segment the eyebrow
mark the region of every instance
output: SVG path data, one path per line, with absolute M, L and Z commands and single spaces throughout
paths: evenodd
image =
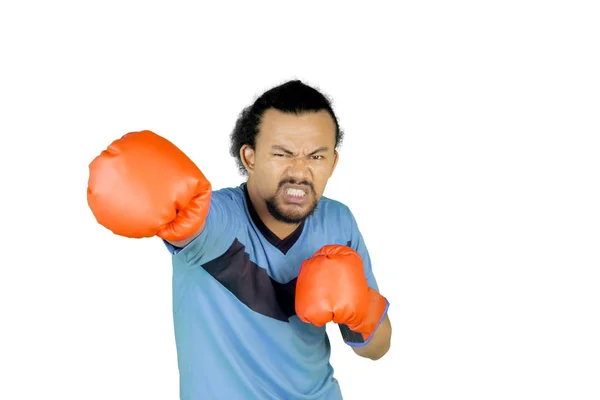
M 275 150 L 280 151 L 290 155 L 292 155 L 294 154 L 290 151 L 281 146 L 277 145 L 275 145 L 271 147 L 273 148 L 271 149 Z
M 309 154 L 309 156 L 311 156 L 315 154 L 321 152 L 329 150 L 327 146 L 321 146 Z
M 275 145 L 271 147 L 274 150 L 278 150 L 290 155 L 293 155 L 293 152 L 290 151 L 281 146 L 277 145 Z M 308 156 L 311 156 L 315 154 L 320 152 L 327 151 L 329 147 L 325 146 L 321 146 L 310 153 Z

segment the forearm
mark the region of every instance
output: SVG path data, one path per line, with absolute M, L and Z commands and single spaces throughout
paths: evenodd
M 388 316 L 386 315 L 382 322 L 374 333 L 369 343 L 363 346 L 352 346 L 353 351 L 359 356 L 373 360 L 377 360 L 383 357 L 388 351 L 391 345 L 391 334 L 392 332 L 391 323 Z

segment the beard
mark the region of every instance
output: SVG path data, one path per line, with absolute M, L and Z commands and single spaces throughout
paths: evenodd
M 312 184 L 305 181 L 300 182 L 293 180 L 287 180 L 279 183 L 276 193 L 265 201 L 268 212 L 278 221 L 291 224 L 296 224 L 300 223 L 314 213 L 317 205 L 317 198 L 316 193 Z M 280 201 L 280 197 L 283 185 L 288 184 L 305 185 L 308 189 L 307 195 L 311 200 L 307 207 L 302 209 L 295 207 L 291 210 L 285 210 Z

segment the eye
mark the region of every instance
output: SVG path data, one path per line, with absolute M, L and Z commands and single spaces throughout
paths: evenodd
M 312 158 L 310 159 L 316 160 L 320 160 L 324 158 L 322 155 L 314 155 L 310 157 Z
M 283 157 L 284 155 L 280 153 L 274 153 L 273 155 L 276 157 Z

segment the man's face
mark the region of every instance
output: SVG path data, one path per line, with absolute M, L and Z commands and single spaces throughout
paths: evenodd
M 265 203 L 270 214 L 279 221 L 290 223 L 299 223 L 313 212 L 337 163 L 337 153 L 335 149 L 336 130 L 334 120 L 327 111 L 310 112 L 297 115 L 284 113 L 270 108 L 264 113 L 255 145 L 255 149 L 246 148 L 242 150 L 248 163 L 250 178 L 256 190 Z

